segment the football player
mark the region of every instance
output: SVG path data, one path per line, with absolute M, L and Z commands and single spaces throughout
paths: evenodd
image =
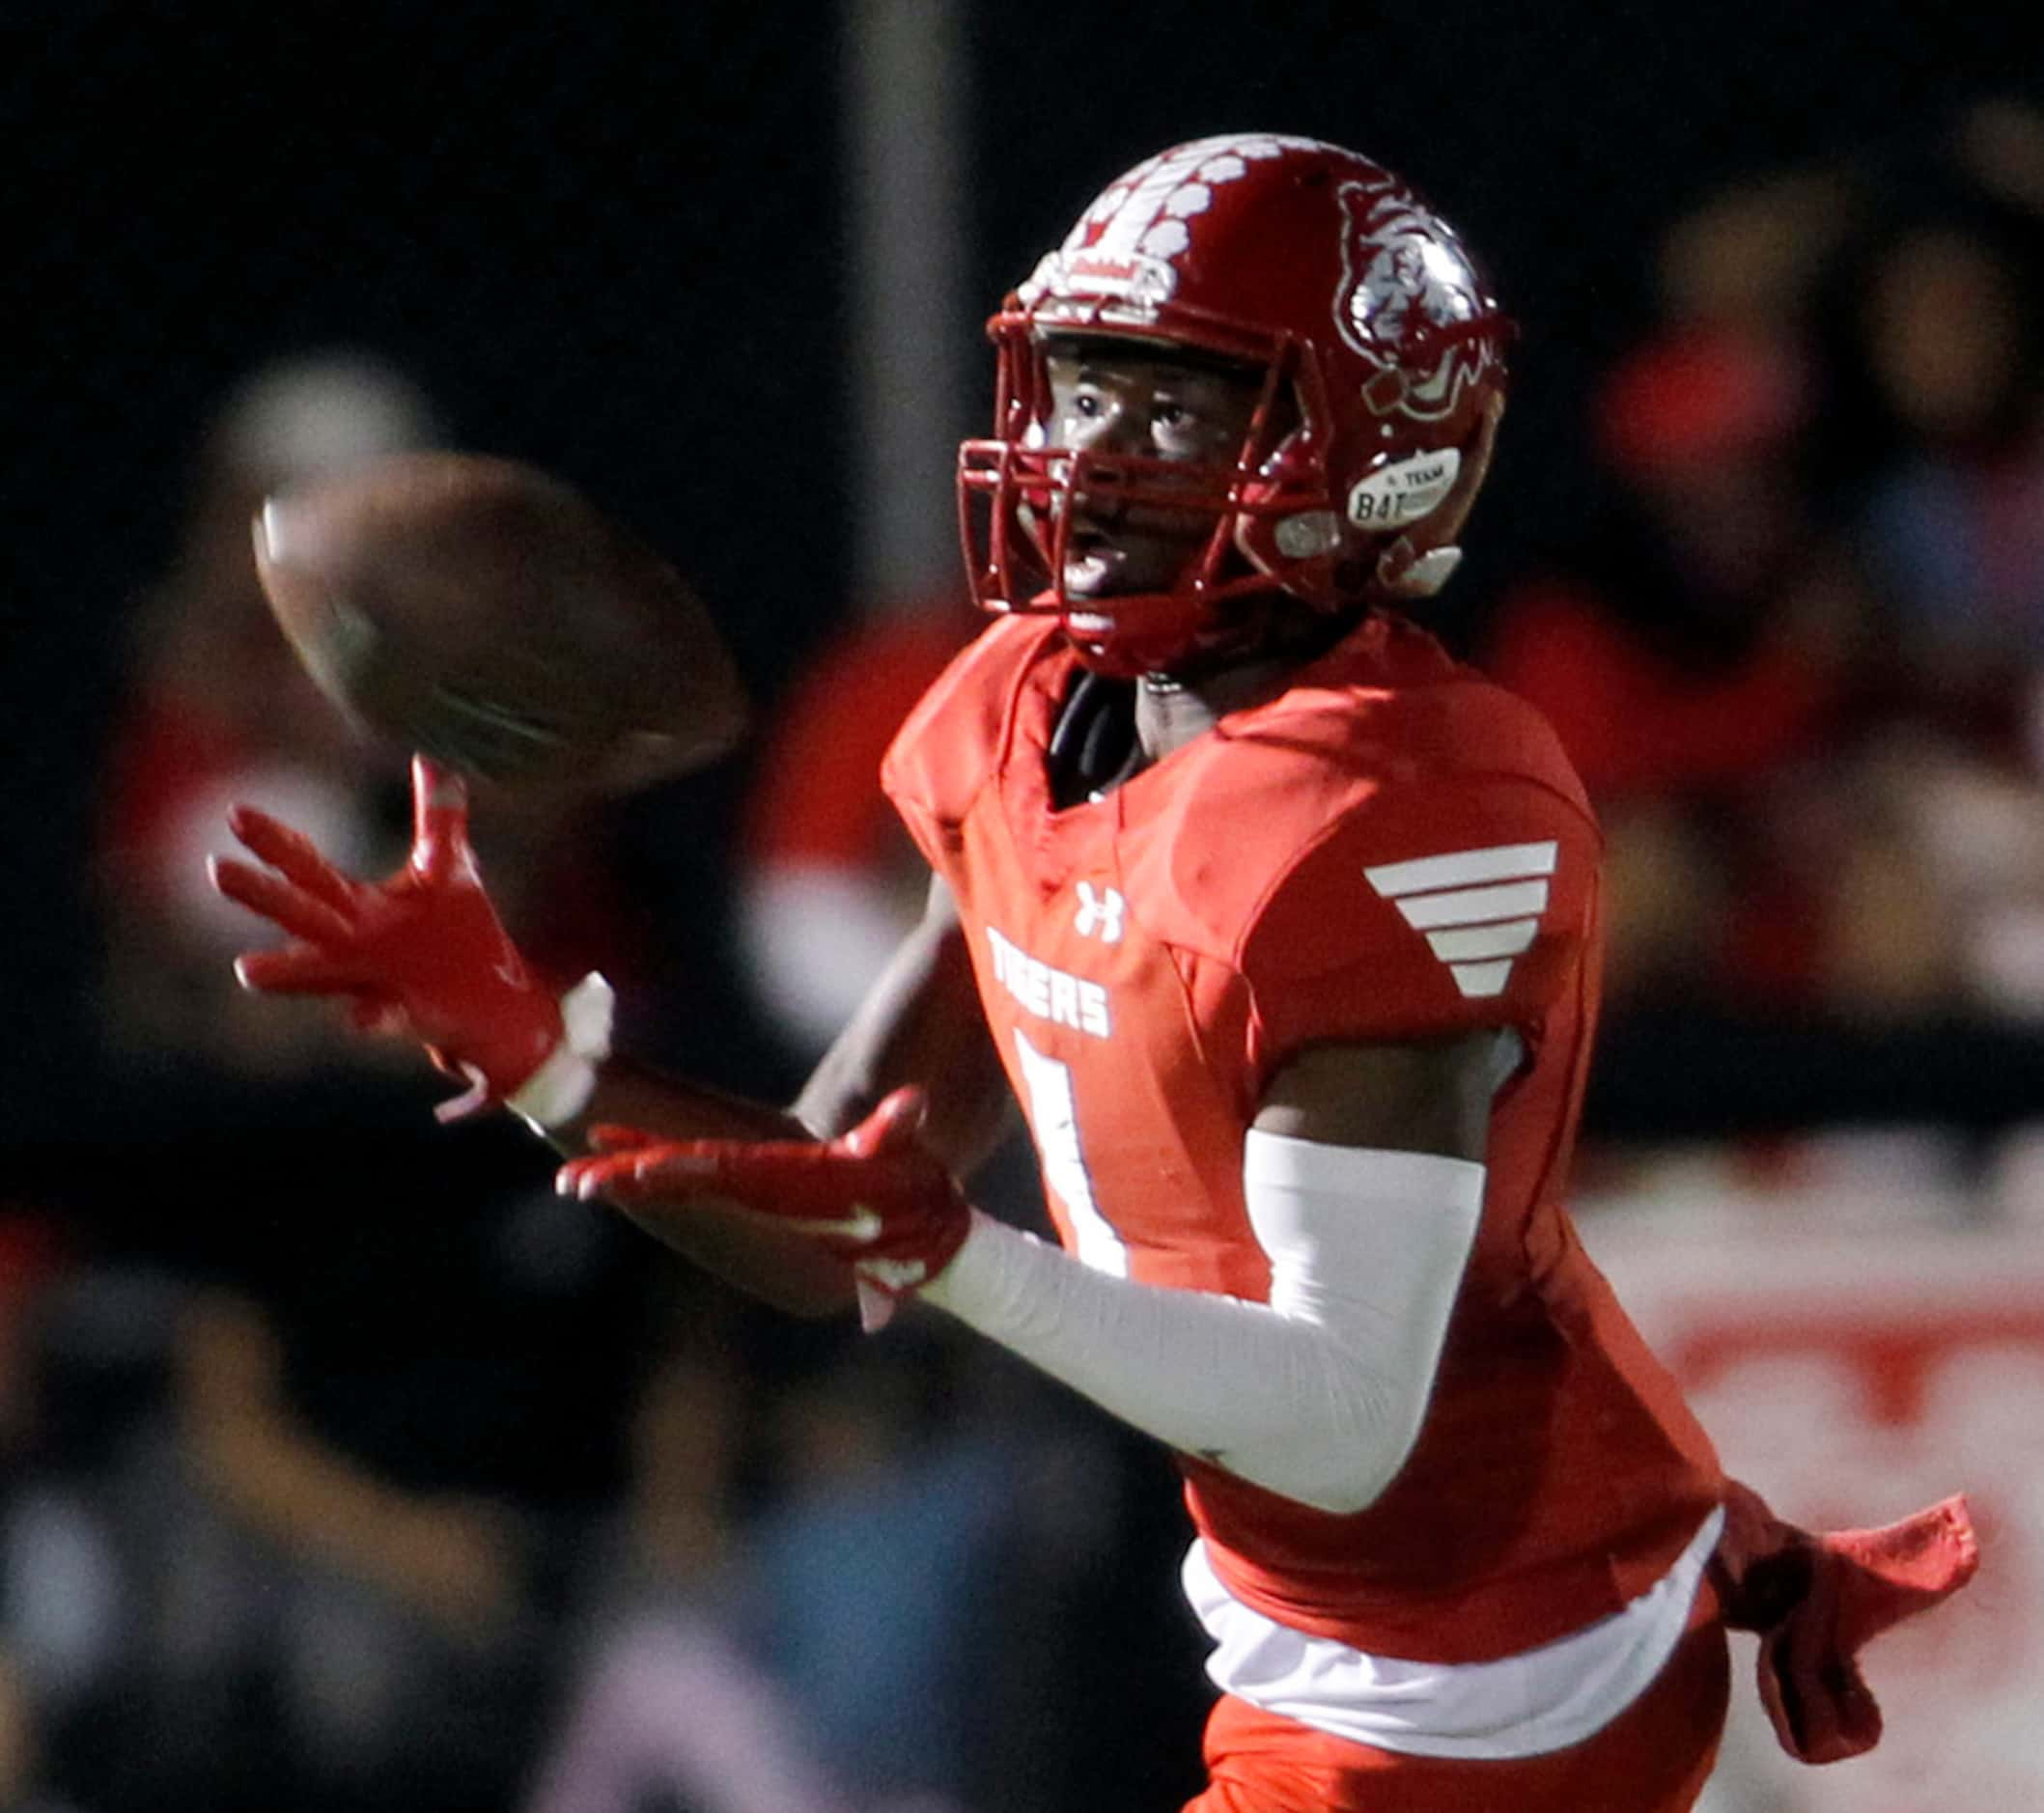
M 238 965 L 248 987 L 343 996 L 366 1024 L 404 1032 L 572 1152 L 560 1186 L 616 1204 L 668 1243 L 793 1309 L 825 1312 L 858 1297 L 870 1327 L 913 1295 L 1005 1345 L 1175 1451 L 1194 1532 L 1183 1582 L 1214 1643 L 1204 1809 L 1683 1809 L 1710 1771 L 1726 1700 L 1726 1625 L 1763 1630 L 1761 1686 L 1785 1744 L 1817 1761 L 1865 1748 L 1879 1723 L 1851 1660 L 1861 1641 L 1970 1573 L 1974 1542 L 1958 1500 L 1883 1533 L 1810 1538 L 1734 1483 L 1582 1248 L 1561 1203 L 1596 1020 L 1601 939 L 1598 827 L 1553 734 L 1532 710 L 1452 659 L 1403 613 L 1447 578 L 1502 415 L 1511 327 L 1464 242 L 1412 188 L 1359 154 L 1303 139 L 1245 134 L 1173 147 L 1113 181 L 993 321 L 1000 373 L 994 435 L 963 447 L 959 480 L 972 586 L 995 620 L 925 696 L 892 744 L 882 779 L 935 873 L 927 917 L 789 1112 L 651 1077 L 609 1050 L 607 990 L 592 977 L 557 1000 L 496 924 L 465 845 L 460 784 L 421 764 L 414 861 L 380 886 L 345 879 L 288 828 L 246 810 L 233 823 L 262 866 L 223 863 L 217 882 L 294 938 Z M 1054 1247 L 972 1210 L 954 1182 L 987 1150 L 1011 1098 L 1028 1117 L 1060 1242 Z

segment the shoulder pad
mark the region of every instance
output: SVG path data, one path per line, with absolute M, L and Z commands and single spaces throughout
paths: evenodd
M 953 827 L 963 822 L 974 798 L 997 769 L 1008 744 L 1017 699 L 1046 642 L 1056 633 L 1055 620 L 1011 617 L 996 620 L 952 660 L 903 723 L 882 764 L 882 785 L 910 821 Z
M 1409 819 L 1413 801 L 1458 795 L 1484 779 L 1528 781 L 1589 824 L 1589 805 L 1551 729 L 1533 708 L 1467 668 L 1453 668 L 1435 683 L 1396 687 L 1331 685 L 1300 687 L 1268 706 L 1224 721 L 1215 736 L 1186 752 L 1192 762 L 1139 854 L 1144 896 L 1160 913 L 1159 935 L 1236 964 L 1268 903 L 1313 851 L 1396 805 L 1400 819 Z

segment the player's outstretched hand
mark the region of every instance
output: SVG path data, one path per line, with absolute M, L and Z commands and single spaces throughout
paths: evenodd
M 465 786 L 421 756 L 412 765 L 414 840 L 406 865 L 379 883 L 360 881 L 340 872 L 304 835 L 251 806 L 238 805 L 229 814 L 229 828 L 263 867 L 233 858 L 213 858 L 209 873 L 218 891 L 274 924 L 292 939 L 279 949 L 246 953 L 235 964 L 241 986 L 262 992 L 324 996 L 343 1001 L 362 1030 L 418 1039 L 442 1070 L 468 1082 L 468 1093 L 435 1110 L 446 1121 L 499 1100 L 549 1126 L 578 1111 L 594 1083 L 594 1062 L 607 1051 L 610 1012 L 608 986 L 592 976 L 564 997 L 531 971 L 505 931 L 482 884 L 467 832 Z
M 627 1208 L 680 1208 L 710 1202 L 730 1203 L 819 1242 L 852 1264 L 858 1279 L 862 1322 L 869 1331 L 884 1325 L 900 1297 L 941 1273 L 967 1237 L 971 1213 L 952 1175 L 916 1138 L 926 1104 L 920 1089 L 895 1090 L 860 1126 L 830 1141 L 667 1140 L 632 1128 L 602 1126 L 590 1130 L 591 1156 L 571 1160 L 557 1174 L 559 1191 L 586 1200 L 603 1197 Z

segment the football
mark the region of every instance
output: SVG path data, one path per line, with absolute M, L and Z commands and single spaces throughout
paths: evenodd
M 399 454 L 269 497 L 253 523 L 257 572 L 275 618 L 312 678 L 367 738 L 401 753 L 418 751 L 502 790 L 621 792 L 691 769 L 729 750 L 744 728 L 747 702 L 735 666 L 702 601 L 662 556 L 568 485 L 524 463 L 462 452 Z

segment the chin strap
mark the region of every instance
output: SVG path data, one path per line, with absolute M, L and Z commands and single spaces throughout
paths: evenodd
M 1453 544 L 1436 546 L 1424 552 L 1416 552 L 1408 537 L 1400 536 L 1380 555 L 1375 572 L 1376 583 L 1385 593 L 1401 600 L 1429 600 L 1443 589 L 1463 559 L 1463 549 Z
M 1966 1498 L 1957 1495 L 1880 1529 L 1813 1533 L 1779 1520 L 1756 1492 L 1736 1481 L 1727 1483 L 1726 1522 L 1710 1573 L 1729 1627 L 1760 1634 L 1757 1686 L 1782 1748 L 1801 1761 L 1823 1765 L 1873 1749 L 1882 1733 L 1882 1715 L 1861 1670 L 1857 1652 L 1890 1627 L 1942 1602 L 1966 1584 L 1977 1569 L 1978 1546 Z

